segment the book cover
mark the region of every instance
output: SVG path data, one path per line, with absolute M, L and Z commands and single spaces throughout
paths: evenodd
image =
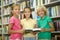
M 60 16 L 60 4 L 58 7 L 58 16 Z
M 8 4 L 11 4 L 12 2 L 12 0 L 8 0 Z
M 41 30 L 41 28 L 36 28 L 32 29 L 30 28 L 26 28 L 25 31 L 27 32 L 36 31 L 37 32 Z
M 43 0 L 41 0 L 41 5 L 43 5 Z
M 57 21 L 57 31 L 59 31 L 59 21 Z
M 43 4 L 45 4 L 45 0 L 43 0 Z
M 45 4 L 48 4 L 48 1 L 50 0 L 45 0 Z
M 55 21 L 53 22 L 55 30 L 56 32 L 57 30 L 57 22 Z
M 0 2 L 0 7 L 1 5 L 1 0 Z
M 33 4 L 34 0 L 30 0 L 30 7 L 33 7 Z
M 0 9 L 0 17 L 1 15 L 1 7 Z
M 37 4 L 36 1 L 37 0 L 34 0 L 33 3 L 33 8 L 36 8 L 37 5 L 35 4 Z
M 56 6 L 56 14 L 58 17 L 58 6 Z
M 12 3 L 16 3 L 17 0 L 12 0 Z
M 59 22 L 58 31 L 60 31 L 60 20 Z
M 51 7 L 51 14 L 53 18 L 54 16 L 54 7 Z
M 51 0 L 47 0 L 48 2 L 47 3 L 49 4 Z
M 41 5 L 41 0 L 37 0 L 38 7 L 39 6 Z
M 52 17 L 51 11 L 51 7 L 48 8 L 49 16 Z
M 34 12 L 32 12 L 32 15 L 33 19 L 37 19 L 37 14 Z

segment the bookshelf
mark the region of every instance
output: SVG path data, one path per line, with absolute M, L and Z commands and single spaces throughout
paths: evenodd
M 0 1 L 0 40 L 2 40 L 2 16 L 1 13 L 2 15 L 1 11 L 2 7 L 1 4 L 1 0 Z
M 47 10 L 48 10 L 48 14 L 47 15 L 52 18 L 55 28 L 55 31 L 54 32 L 51 32 L 52 34 L 54 34 L 54 35 L 56 34 L 57 35 L 59 34 L 60 35 L 60 30 L 59 29 L 60 29 L 60 0 L 32 0 L 32 1 L 31 0 L 29 0 L 30 3 L 29 5 L 30 7 L 35 9 L 38 6 L 42 5 L 42 6 L 46 6 Z M 55 40 L 55 39 L 52 39 Z M 33 2 L 33 1 L 35 1 Z M 35 4 L 34 3 L 35 2 Z M 34 6 L 33 6 L 34 5 Z
M 13 3 L 16 3 L 20 5 L 20 8 L 21 10 L 20 11 L 21 11 L 20 15 L 19 15 L 20 17 L 19 17 L 21 19 L 21 15 L 22 15 L 24 7 L 29 6 L 32 8 L 32 14 L 34 19 L 37 19 L 37 15 L 36 16 L 35 10 L 37 6 L 43 5 L 47 7 L 48 13 L 47 15 L 50 16 L 53 19 L 53 22 L 55 22 L 56 24 L 55 25 L 57 25 L 56 20 L 58 21 L 59 23 L 60 21 L 57 20 L 60 20 L 60 8 L 59 8 L 60 7 L 60 0 L 0 0 L 0 26 L 2 26 L 0 27 L 1 28 L 1 30 L 2 31 L 0 35 L 3 37 L 0 37 L 0 38 L 2 38 L 2 40 L 6 39 L 5 40 L 10 40 L 8 39 L 9 37 L 7 37 L 8 36 L 10 35 L 7 32 L 8 31 L 8 22 L 10 17 L 10 12 L 11 12 L 11 6 Z M 60 33 L 60 31 L 55 31 L 51 33 Z M 60 25 L 59 25 L 60 26 Z M 6 37 L 5 37 L 6 36 Z
M 20 6 L 21 11 L 20 9 L 21 13 L 20 13 L 21 15 L 25 6 L 26 8 L 26 5 L 25 0 L 1 0 L 1 4 L 0 8 L 3 8 L 1 9 L 0 18 L 0 23 L 2 31 L 2 33 L 0 35 L 1 35 L 1 39 L 4 40 L 9 40 L 9 34 L 7 33 L 8 29 L 8 24 L 10 17 L 11 9 L 11 5 L 15 3 L 15 4 L 19 4 Z M 1 15 L 1 13 L 2 13 L 2 14 Z

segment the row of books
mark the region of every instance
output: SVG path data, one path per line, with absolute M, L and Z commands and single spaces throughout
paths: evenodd
M 60 1 L 60 0 L 28 0 L 28 1 L 30 5 L 30 7 L 33 7 L 34 8 L 38 6 L 46 4 L 50 4 L 51 2 Z
M 1 14 L 1 7 L 0 9 L 0 16 Z
M 48 16 L 53 17 L 60 16 L 60 5 L 56 6 L 50 7 L 47 8 L 48 12 Z
M 1 5 L 1 0 L 0 2 L 0 7 Z
M 19 0 L 2 0 L 2 5 L 10 4 L 15 3 L 18 1 L 21 1 Z
M 4 34 L 8 34 L 8 25 L 3 26 L 4 28 L 3 27 L 3 32 Z
M 9 5 L 8 7 L 4 7 L 3 9 L 3 13 L 5 14 L 2 15 L 7 15 L 11 13 L 11 7 Z M 22 10 L 26 7 L 26 3 L 24 2 L 23 1 L 20 5 L 19 3 L 20 7 L 20 11 L 24 11 Z
M 2 21 L 0 17 L 0 24 L 2 24 Z
M 10 17 L 10 16 L 6 17 L 3 17 L 3 18 L 2 22 L 3 20 L 3 24 L 8 24 Z
M 4 35 L 3 40 L 9 40 L 9 36 L 5 36 Z
M 55 31 L 60 31 L 60 20 L 56 20 L 52 23 L 54 23 Z
M 11 7 L 4 7 L 3 10 L 3 15 L 7 15 L 11 13 Z
M 23 11 L 23 10 L 26 6 L 25 0 L 24 2 L 23 2 L 19 4 L 20 6 L 20 10 Z
M 32 10 L 32 18 L 38 20 L 39 18 L 34 10 L 33 12 Z M 22 14 L 24 13 L 20 13 L 19 18 L 20 19 L 22 19 Z

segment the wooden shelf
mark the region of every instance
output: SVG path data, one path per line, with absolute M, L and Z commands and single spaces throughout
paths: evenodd
M 52 31 L 54 32 L 50 32 L 53 33 L 60 33 L 60 31 Z
M 4 15 L 3 16 L 3 17 L 10 16 L 10 14 L 6 14 Z
M 14 2 L 11 2 L 13 3 L 3 5 L 3 7 L 9 6 L 13 4 L 14 4 Z M 20 0 L 16 2 L 16 3 L 21 2 L 25 1 L 24 0 Z
M 11 34 L 6 33 L 2 35 L 6 36 L 9 36 Z
M 6 4 L 1 7 L 4 7 L 9 6 L 13 4 L 13 3 L 9 4 Z
M 3 35 L 8 36 L 11 34 L 6 33 L 4 34 Z M 0 34 L 1 37 L 2 35 L 3 34 Z
M 54 1 L 56 2 L 52 2 L 48 4 L 43 4 L 44 6 L 49 7 L 53 6 L 60 5 L 60 1 Z
M 10 23 L 5 23 L 2 25 L 8 25 Z
M 55 18 L 60 18 L 60 16 L 56 16 L 54 17 L 49 17 L 54 19 Z

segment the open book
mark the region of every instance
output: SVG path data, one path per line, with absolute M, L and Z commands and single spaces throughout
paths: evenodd
M 26 28 L 25 31 L 40 31 L 42 29 L 40 28 L 36 28 L 32 29 L 30 28 Z

